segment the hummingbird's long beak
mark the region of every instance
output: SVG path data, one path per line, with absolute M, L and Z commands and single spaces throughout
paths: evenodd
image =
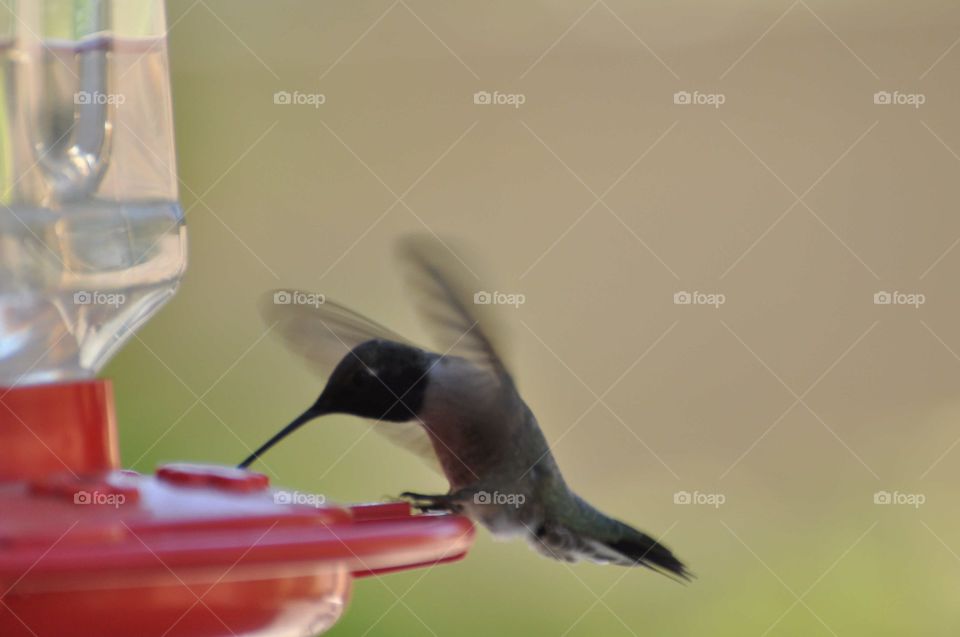
M 238 468 L 245 469 L 278 442 L 308 422 L 320 416 L 330 413 L 325 407 L 321 398 L 316 403 L 301 414 L 262 445 L 242 462 L 238 466 Z

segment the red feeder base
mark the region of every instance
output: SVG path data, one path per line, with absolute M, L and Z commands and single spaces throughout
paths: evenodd
M 473 540 L 473 525 L 461 516 L 412 515 L 406 502 L 345 507 L 300 505 L 310 497 L 270 489 L 266 476 L 234 468 L 200 465 L 166 465 L 150 476 L 119 469 L 110 384 L 105 381 L 13 388 L 0 396 L 0 443 L 8 459 L 0 465 L 0 634 L 4 637 L 101 637 L 304 636 L 324 632 L 339 618 L 347 602 L 354 577 L 462 559 Z

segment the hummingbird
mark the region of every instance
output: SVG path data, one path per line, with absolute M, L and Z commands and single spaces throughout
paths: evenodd
M 461 513 L 488 529 L 496 538 L 524 537 L 535 550 L 548 557 L 568 562 L 581 560 L 625 566 L 643 566 L 672 577 L 690 580 L 690 570 L 665 546 L 651 536 L 597 510 L 567 485 L 535 416 L 522 397 L 502 357 L 487 292 L 474 292 L 463 274 L 465 263 L 441 239 L 414 237 L 400 242 L 401 260 L 408 268 L 421 315 L 436 337 L 437 350 L 423 348 L 378 323 L 322 295 L 294 290 L 278 290 L 263 296 L 261 314 L 289 346 L 328 381 L 314 403 L 238 465 L 246 469 L 271 447 L 310 421 L 329 414 L 346 414 L 374 420 L 373 430 L 424 458 L 447 478 L 449 491 L 437 494 L 406 492 L 399 494 L 421 510 Z

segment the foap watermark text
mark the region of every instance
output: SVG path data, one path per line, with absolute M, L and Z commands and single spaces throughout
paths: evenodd
M 515 493 L 504 493 L 497 491 L 492 492 L 480 491 L 474 494 L 474 503 L 481 505 L 502 505 L 511 506 L 518 508 L 523 505 L 526 499 L 525 494 Z
M 474 294 L 474 304 L 479 305 L 510 305 L 516 308 L 525 303 L 526 299 L 525 295 L 518 293 L 507 293 L 496 291 L 491 292 L 485 291 L 479 291 Z
M 679 505 L 690 505 L 711 506 L 717 509 L 726 502 L 726 496 L 721 493 L 708 493 L 697 491 L 690 492 L 684 490 L 673 493 L 673 503 Z
M 295 290 L 277 290 L 273 296 L 273 301 L 275 305 L 305 305 L 317 307 L 325 303 L 325 295 L 320 293 L 311 293 Z
M 73 299 L 75 305 L 94 305 L 118 307 L 125 303 L 126 297 L 123 293 L 109 293 L 97 291 L 80 291 L 74 292 Z
M 118 93 L 104 93 L 97 91 L 90 92 L 88 91 L 80 91 L 74 94 L 74 104 L 79 105 L 114 105 L 119 107 L 125 103 L 126 99 L 125 95 Z
M 299 91 L 278 91 L 273 94 L 273 103 L 277 105 L 286 105 L 309 106 L 317 108 L 326 103 L 326 98 L 325 94 L 319 93 L 307 93 Z
M 696 291 L 691 292 L 685 291 L 679 291 L 673 294 L 673 302 L 677 305 L 706 305 L 718 308 L 726 302 L 726 296 L 721 293 L 711 293 Z
M 911 106 L 917 109 L 926 102 L 926 98 L 925 94 L 919 93 L 905 93 L 898 91 L 879 91 L 873 94 L 873 102 L 877 105 L 892 105 Z
M 673 103 L 677 105 L 694 105 L 711 106 L 717 109 L 725 103 L 726 99 L 725 94 L 721 93 L 705 93 L 698 91 L 688 92 L 690 91 L 679 91 L 673 94 Z
M 511 106 L 517 109 L 526 102 L 526 98 L 525 94 L 519 93 L 503 93 L 499 91 L 479 91 L 473 94 L 473 103 L 477 105 Z
M 318 508 L 323 506 L 326 502 L 325 496 L 320 494 L 308 493 L 298 491 L 278 490 L 273 493 L 273 499 L 276 504 L 288 504 L 310 506 Z
M 74 504 L 81 505 L 88 505 L 111 506 L 118 508 L 124 504 L 126 500 L 126 496 L 122 493 L 106 493 L 98 491 L 89 491 L 81 490 L 74 493 Z
M 891 292 L 885 291 L 879 291 L 873 294 L 873 301 L 875 305 L 903 305 L 912 306 L 918 308 L 926 303 L 926 298 L 924 294 L 920 293 L 911 293 L 896 291 Z
M 898 491 L 889 491 L 881 490 L 873 494 L 873 502 L 877 505 L 900 505 L 911 506 L 917 509 L 926 502 L 926 498 L 925 494 L 919 493 L 905 493 Z

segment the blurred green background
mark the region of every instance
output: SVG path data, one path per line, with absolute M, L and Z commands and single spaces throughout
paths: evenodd
M 322 384 L 265 332 L 253 304 L 264 289 L 291 285 L 323 292 L 418 340 L 427 341 L 399 284 L 392 252 L 397 236 L 426 229 L 467 239 L 498 278 L 498 290 L 525 294 L 524 306 L 496 308 L 511 333 L 515 374 L 571 484 L 600 508 L 659 536 L 698 574 L 688 587 L 641 570 L 553 563 L 518 543 L 494 543 L 483 530 L 465 562 L 358 582 L 351 605 L 332 635 L 955 635 L 960 628 L 960 449 L 960 306 L 957 299 L 960 180 L 959 7 L 953 2 L 625 2 L 476 3 L 169 0 L 168 17 L 181 196 L 188 218 L 191 263 L 179 294 L 104 371 L 115 380 L 124 464 L 145 472 L 171 459 L 233 464 L 314 399 Z M 325 494 L 337 502 L 372 501 L 406 490 L 439 491 L 444 481 L 353 419 L 334 417 L 305 429 L 266 458 L 273 483 Z M 876 291 L 924 293 L 923 306 L 874 305 Z M 720 308 L 673 303 L 679 291 L 724 294 Z M 922 107 L 873 103 L 878 90 L 926 96 Z M 524 95 L 522 106 L 473 103 L 477 91 Z M 880 491 L 923 495 L 922 506 L 874 504 Z M 725 96 L 722 106 L 673 103 L 679 91 Z M 674 503 L 679 492 L 723 495 L 722 506 Z M 324 96 L 321 105 L 274 103 L 278 91 Z

